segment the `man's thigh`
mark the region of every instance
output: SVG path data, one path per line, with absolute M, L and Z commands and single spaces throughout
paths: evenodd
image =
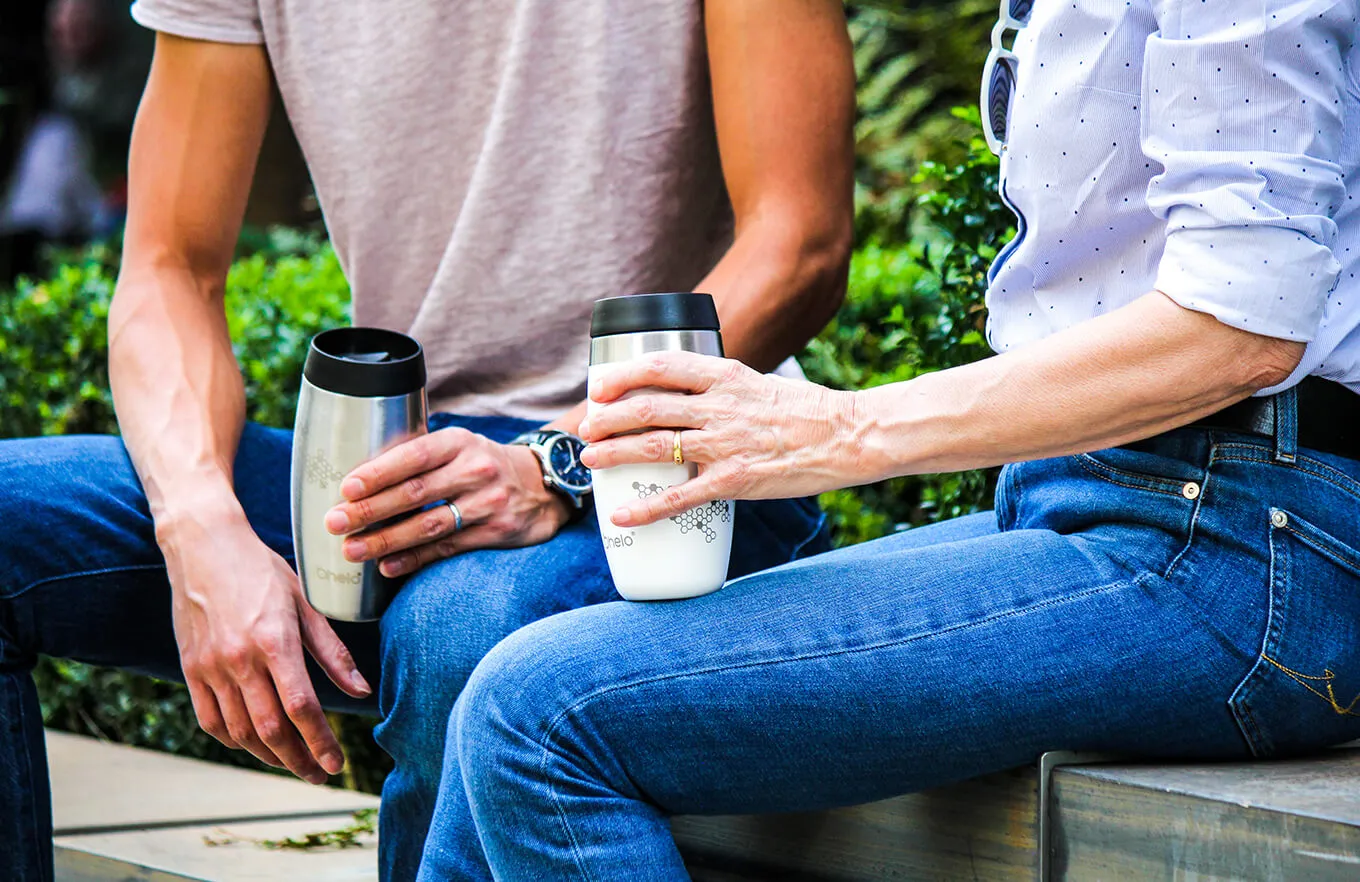
M 0 441 L 0 524 L 0 599 L 10 610 L 12 650 L 31 657 L 41 654 L 121 667 L 168 679 L 182 678 L 171 618 L 170 588 L 145 494 L 121 440 L 108 436 L 66 436 Z M 274 551 L 292 562 L 289 498 L 290 432 L 247 424 L 241 438 L 234 469 L 235 491 L 256 534 Z M 377 677 L 376 625 L 338 627 L 366 676 Z M 353 706 L 320 677 L 323 700 L 338 707 Z

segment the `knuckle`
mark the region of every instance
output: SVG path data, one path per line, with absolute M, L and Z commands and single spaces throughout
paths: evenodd
M 417 503 L 423 500 L 428 487 L 428 482 L 424 477 L 419 475 L 411 478 L 406 481 L 403 486 L 403 492 L 408 501 L 413 503 Z
M 429 435 L 409 442 L 404 448 L 403 453 L 404 465 L 409 468 L 417 470 L 424 470 L 431 460 Z
M 441 558 L 453 557 L 457 550 L 457 546 L 454 540 L 450 538 L 440 541 L 433 546 L 437 556 Z
M 651 355 L 646 359 L 645 366 L 645 374 L 650 377 L 662 377 L 667 373 L 668 365 L 666 359 L 659 355 Z
M 293 694 L 283 698 L 283 706 L 285 714 L 291 719 L 297 720 L 311 716 L 313 711 L 314 703 L 308 696 L 301 694 Z
M 358 520 L 364 523 L 368 523 L 374 520 L 374 510 L 370 499 L 366 498 L 355 501 L 353 504 Z
M 722 368 L 718 375 L 721 382 L 726 383 L 735 383 L 741 378 L 744 367 L 741 362 L 735 359 L 724 359 L 724 363 Z
M 366 538 L 365 542 L 369 553 L 370 557 L 382 557 L 390 552 L 392 543 L 385 532 L 378 532 Z
M 452 520 L 452 514 L 444 506 L 441 510 L 435 510 L 423 516 L 420 521 L 419 530 L 423 538 L 434 539 L 444 534 L 450 529 L 451 525 L 447 522 Z
M 244 674 L 252 667 L 253 660 L 251 650 L 243 643 L 231 643 L 221 648 L 218 653 L 219 666 L 238 677 Z
M 238 722 L 230 721 L 224 725 L 230 739 L 238 745 L 243 747 L 251 743 L 254 739 L 254 733 L 246 726 Z
M 650 397 L 638 398 L 634 407 L 636 415 L 640 423 L 649 425 L 654 421 L 657 415 L 657 408 L 655 400 Z
M 669 509 L 676 510 L 680 510 L 687 507 L 687 500 L 686 495 L 679 487 L 672 487 L 665 492 L 662 497 L 665 506 Z
M 259 739 L 267 745 L 273 746 L 279 743 L 283 736 L 284 729 L 279 719 L 272 714 L 264 717 L 256 723 L 256 733 Z
M 200 723 L 201 729 L 211 737 L 220 742 L 224 742 L 231 739 L 231 737 L 225 724 L 219 719 Z
M 479 455 L 468 464 L 468 472 L 471 477 L 482 482 L 488 482 L 497 477 L 499 470 L 496 463 L 489 457 Z
M 275 659 L 281 656 L 285 650 L 286 642 L 281 632 L 273 629 L 265 629 L 257 633 L 254 637 L 254 642 L 260 654 L 268 659 Z
M 661 457 L 668 452 L 665 440 L 661 435 L 653 434 L 648 436 L 644 442 L 644 455 L 649 459 L 656 459 Z
M 489 489 L 486 494 L 486 503 L 491 508 L 498 511 L 502 509 L 508 504 L 510 496 L 508 488 L 498 485 Z

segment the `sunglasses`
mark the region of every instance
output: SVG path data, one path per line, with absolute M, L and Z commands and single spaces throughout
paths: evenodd
M 999 18 L 991 33 L 991 47 L 983 71 L 981 102 L 984 133 L 988 146 L 994 154 L 1000 155 L 1006 145 L 1010 108 L 1014 98 L 1018 63 L 1014 52 L 1006 44 L 1007 33 L 1019 31 L 1028 23 L 1035 0 L 1001 0 Z

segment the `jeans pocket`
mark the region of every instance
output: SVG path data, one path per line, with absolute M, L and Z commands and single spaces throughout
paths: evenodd
M 1196 498 L 1204 479 L 1204 469 L 1195 463 L 1149 451 L 1126 446 L 1107 449 L 1085 454 L 1078 454 L 1074 458 L 1084 471 L 1097 478 L 1124 488 L 1150 491 L 1190 499 Z M 1195 491 L 1186 491 L 1189 484 L 1195 484 Z
M 1229 705 L 1253 753 L 1258 756 L 1297 753 L 1360 738 L 1360 551 L 1292 513 L 1275 508 L 1271 513 L 1270 544 L 1271 553 L 1269 606 L 1263 642 L 1257 661 L 1230 697 Z

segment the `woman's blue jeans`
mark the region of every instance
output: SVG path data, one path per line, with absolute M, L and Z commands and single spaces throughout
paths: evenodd
M 440 796 L 420 879 L 674 880 L 687 878 L 669 831 L 668 815 L 812 810 L 891 797 L 1026 763 L 1049 749 L 1108 751 L 1158 757 L 1263 757 L 1306 751 L 1360 736 L 1360 462 L 1294 448 L 1287 429 L 1274 439 L 1185 429 L 1131 447 L 1012 466 L 1003 471 L 994 511 L 911 531 L 737 580 L 713 595 L 681 602 L 642 604 L 615 602 L 550 617 L 517 631 L 480 662 L 453 713 Z
M 144 494 L 119 439 L 88 436 L 0 441 L 0 797 L 0 881 L 27 882 L 52 878 L 51 817 L 41 715 L 30 672 L 39 654 L 119 666 L 173 680 L 182 677 L 171 620 L 170 591 Z M 335 623 L 368 681 L 380 684 L 376 703 L 349 700 L 311 665 L 319 696 L 326 707 L 381 713 L 378 740 L 396 762 L 385 784 L 380 822 L 380 863 L 384 880 L 408 880 L 415 876 L 440 781 L 446 721 L 457 696 L 478 660 L 502 638 L 536 618 L 616 598 L 593 515 L 571 526 L 547 543 L 529 548 L 477 551 L 429 566 L 408 580 L 379 625 Z M 235 463 L 236 491 L 254 530 L 266 544 L 290 561 L 289 476 L 291 433 L 249 425 L 243 435 Z M 808 499 L 742 504 L 735 523 L 740 549 L 731 562 L 734 576 L 772 566 L 827 548 L 822 515 Z M 504 443 L 534 425 L 520 420 L 435 414 L 430 428 L 458 425 Z

